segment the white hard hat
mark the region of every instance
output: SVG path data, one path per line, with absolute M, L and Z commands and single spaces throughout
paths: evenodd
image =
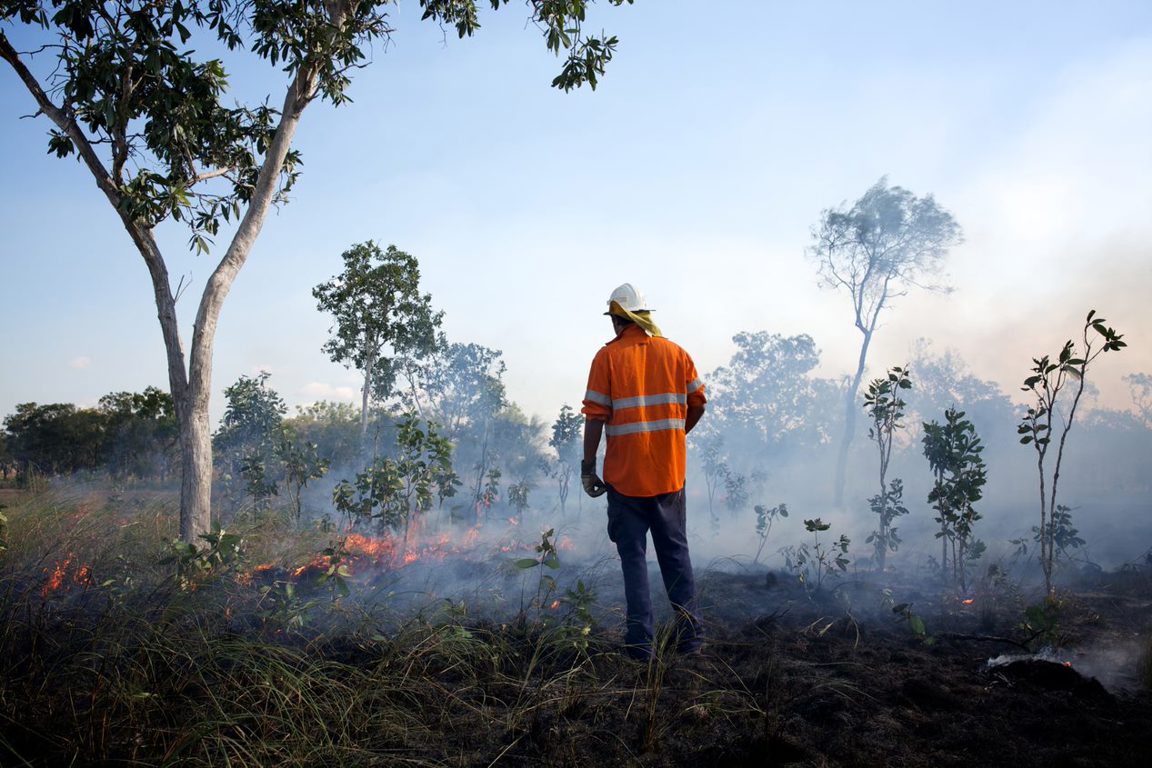
M 621 308 L 629 312 L 647 312 L 651 311 L 648 307 L 645 299 L 641 293 L 630 283 L 625 283 L 614 289 L 607 303 L 610 309 L 613 302 L 619 304 Z

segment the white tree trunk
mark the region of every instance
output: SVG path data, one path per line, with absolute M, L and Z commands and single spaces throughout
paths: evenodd
M 301 65 L 287 91 L 279 123 L 254 187 L 249 206 L 229 247 L 206 284 L 197 312 L 187 368 L 166 264 L 149 226 L 130 217 L 123 208 L 118 178 L 109 173 L 86 135 L 68 113 L 53 103 L 0 30 L 0 57 L 9 62 L 47 117 L 74 142 L 78 154 L 117 213 L 148 267 L 167 356 L 169 380 L 176 413 L 182 457 L 182 475 L 180 513 L 180 538 L 192 544 L 211 527 L 212 450 L 209 417 L 213 342 L 220 310 L 234 280 L 249 255 L 277 191 L 281 172 L 303 110 L 316 95 L 318 60 L 309 58 Z M 334 30 L 342 27 L 349 11 L 347 2 L 332 2 L 328 10 Z

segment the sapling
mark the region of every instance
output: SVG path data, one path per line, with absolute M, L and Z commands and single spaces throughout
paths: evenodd
M 718 520 L 714 508 L 714 501 L 716 492 L 730 473 L 728 466 L 724 458 L 723 449 L 724 439 L 723 435 L 706 425 L 699 434 L 693 433 L 693 444 L 699 447 L 708 500 L 709 514 L 714 523 Z
M 770 508 L 758 504 L 754 508 L 756 515 L 756 524 L 755 529 L 759 542 L 753 562 L 754 565 L 758 563 L 768 539 L 773 524 L 777 518 L 788 518 L 788 511 L 786 505 L 782 503 Z
M 879 452 L 879 475 L 880 493 L 869 500 L 870 507 L 879 519 L 878 528 L 869 535 L 866 541 L 873 544 L 876 565 L 880 572 L 884 570 L 887 552 L 896 550 L 900 542 L 896 527 L 892 525 L 895 518 L 909 512 L 902 504 L 903 484 L 898 478 L 888 482 L 886 478 L 893 447 L 895 432 L 902 427 L 901 421 L 906 403 L 900 396 L 900 391 L 911 388 L 907 368 L 892 367 L 885 376 L 871 381 L 864 399 L 864 405 L 874 425 L 869 429 L 869 437 L 877 444 Z
M 333 499 L 335 507 L 346 515 L 353 524 L 360 520 L 376 519 L 380 527 L 402 533 L 405 550 L 413 518 L 431 509 L 435 496 L 442 498 L 452 495 L 459 481 L 451 465 L 451 442 L 437 434 L 434 424 L 427 422 L 422 429 L 419 420 L 410 414 L 397 424 L 397 455 L 393 457 L 377 457 L 366 470 L 358 474 L 354 484 L 343 481 L 334 488 Z
M 555 530 L 550 528 L 542 534 L 540 543 L 535 546 L 536 558 L 523 558 L 513 561 L 513 565 L 518 569 L 525 570 L 539 567 L 539 576 L 536 595 L 533 602 L 537 608 L 541 608 L 555 590 L 557 586 L 555 578 L 543 570 L 547 568 L 553 570 L 560 568 L 560 561 L 554 540 Z
M 1044 574 L 1046 591 L 1050 596 L 1054 593 L 1053 572 L 1057 549 L 1055 522 L 1058 514 L 1057 494 L 1061 466 L 1068 436 L 1081 398 L 1084 392 L 1087 369 L 1101 354 L 1127 347 L 1121 336 L 1091 309 L 1087 316 L 1082 330 L 1080 350 L 1071 339 L 1066 341 L 1055 361 L 1047 355 L 1033 359 L 1032 375 L 1026 378 L 1021 389 L 1031 395 L 1033 401 L 1017 428 L 1021 444 L 1032 445 L 1036 453 L 1039 479 L 1040 523 L 1038 527 L 1039 559 Z M 1046 466 L 1053 439 L 1057 431 L 1059 435 L 1054 462 Z
M 294 521 L 298 526 L 302 517 L 302 491 L 310 480 L 322 478 L 328 471 L 330 464 L 328 459 L 320 456 L 316 443 L 301 439 L 290 429 L 286 429 L 276 451 L 284 466 L 284 481 L 288 489 L 291 501 Z
M 502 473 L 498 467 L 489 468 L 481 474 L 485 467 L 481 462 L 474 467 L 477 472 L 477 484 L 474 490 L 473 500 L 477 521 L 484 519 L 487 512 L 499 497 L 500 480 Z
M 747 479 L 745 475 L 728 472 L 724 476 L 725 498 L 725 504 L 730 513 L 734 515 L 746 507 L 749 497 L 749 493 L 747 489 Z
M 813 535 L 812 544 L 804 543 L 797 546 L 785 546 L 781 551 L 785 558 L 786 567 L 794 573 L 809 595 L 820 592 L 825 581 L 831 577 L 837 577 L 846 570 L 850 561 L 846 556 L 851 540 L 843 533 L 831 545 L 820 542 L 819 533 L 830 529 L 832 525 L 817 518 L 804 521 L 805 530 Z
M 555 462 L 549 474 L 557 480 L 561 513 L 564 513 L 569 490 L 570 481 L 580 460 L 580 455 L 583 424 L 583 418 L 568 405 L 564 403 L 558 417 L 551 427 L 552 435 L 548 445 L 556 451 Z
M 526 479 L 521 482 L 514 484 L 508 485 L 508 499 L 509 503 L 516 511 L 517 516 L 522 519 L 525 512 L 529 506 L 528 496 L 532 486 Z
M 933 471 L 935 481 L 927 500 L 937 512 L 936 521 L 941 526 L 935 537 L 941 539 L 941 572 L 947 576 L 950 554 L 953 581 L 966 590 L 966 565 L 984 552 L 984 544 L 972 536 L 973 524 L 982 517 L 973 506 L 982 496 L 982 488 L 986 482 L 986 469 L 981 455 L 983 447 L 972 423 L 964 418 L 965 412 L 951 408 L 946 410 L 943 425 L 934 421 L 924 423 L 923 451 Z
M 175 564 L 177 584 L 182 591 L 194 591 L 199 584 L 221 574 L 236 572 L 246 559 L 246 543 L 241 535 L 224 530 L 217 521 L 210 531 L 198 537 L 206 543 L 202 546 L 177 540 L 171 542 L 169 555 L 161 559 L 161 564 Z
M 1072 551 L 1080 549 L 1086 543 L 1072 523 L 1071 508 L 1063 504 L 1059 504 L 1049 518 L 1047 531 L 1043 531 L 1037 526 L 1032 527 L 1033 541 L 1040 542 L 1043 537 L 1047 537 L 1052 543 L 1055 560 L 1062 558 L 1070 561 L 1074 559 Z

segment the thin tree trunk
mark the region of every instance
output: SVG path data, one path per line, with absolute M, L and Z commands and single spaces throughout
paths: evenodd
M 845 424 L 838 454 L 835 479 L 835 506 L 842 508 L 847 475 L 847 466 L 850 447 L 854 439 L 856 427 L 857 409 L 856 400 L 865 369 L 867 354 L 871 339 L 871 333 L 862 329 L 863 337 L 860 349 L 857 368 L 851 384 L 845 398 Z
M 364 381 L 362 389 L 362 397 L 360 427 L 361 451 L 366 442 L 371 384 L 371 375 L 376 362 L 376 355 L 371 355 L 365 365 L 364 377 Z

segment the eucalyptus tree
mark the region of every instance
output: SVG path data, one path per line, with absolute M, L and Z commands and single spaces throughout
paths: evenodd
M 732 340 L 737 347 L 728 364 L 708 374 L 709 396 L 717 416 L 710 420 L 730 444 L 753 448 L 760 465 L 763 459 L 788 450 L 818 444 L 829 427 L 828 415 L 819 405 L 827 383 L 815 380 L 809 375 L 819 364 L 820 352 L 811 336 L 803 334 L 788 337 L 762 331 L 737 333 Z
M 282 397 L 266 384 L 270 373 L 263 371 L 254 377 L 243 375 L 235 383 L 224 390 L 227 404 L 220 428 L 213 437 L 213 446 L 217 463 L 223 470 L 226 487 L 235 492 L 237 496 L 248 495 L 257 506 L 264 506 L 272 496 L 276 495 L 279 482 L 284 472 L 279 452 L 283 436 L 283 419 L 287 409 Z
M 26 483 L 37 475 L 61 474 L 96 469 L 102 467 L 106 420 L 105 414 L 97 409 L 79 408 L 69 403 L 46 404 L 24 403 L 16 405 L 15 412 L 5 417 L 3 424 L 6 435 L 7 451 L 15 465 L 18 479 Z
M 415 360 L 428 356 L 437 349 L 442 313 L 432 311 L 430 295 L 419 291 L 419 267 L 416 258 L 390 244 L 385 251 L 372 241 L 353 246 L 343 253 L 344 269 L 342 273 L 312 289 L 320 310 L 330 313 L 334 320 L 330 338 L 323 347 L 333 361 L 358 370 L 363 378 L 360 421 L 362 441 L 366 435 L 371 402 L 386 400 L 393 392 L 398 373 Z
M 888 186 L 887 177 L 883 177 L 850 206 L 824 210 L 812 231 L 808 255 L 817 262 L 822 285 L 847 292 L 852 302 L 854 324 L 861 336 L 857 365 L 844 399 L 845 422 L 838 455 L 835 482 L 836 503 L 842 503 L 849 450 L 855 436 L 856 414 L 855 402 L 865 372 L 868 352 L 883 310 L 914 287 L 943 292 L 951 290 L 944 285 L 928 283 L 925 279 L 940 272 L 949 249 L 962 242 L 961 228 L 949 212 L 937 204 L 932 195 L 918 197 L 900 186 Z
M 1135 417 L 1147 428 L 1152 429 L 1152 375 L 1145 373 L 1134 373 L 1123 376 L 1123 380 L 1128 384 L 1135 411 Z
M 32 97 L 36 114 L 50 121 L 48 149 L 59 157 L 77 156 L 124 227 L 148 270 L 166 351 L 169 382 L 179 426 L 182 467 L 180 533 L 189 544 L 209 529 L 211 518 L 211 438 L 209 420 L 213 342 L 223 301 L 250 253 L 269 211 L 297 180 L 301 158 L 291 146 L 304 110 L 318 98 L 337 105 L 348 100 L 351 73 L 369 61 L 371 43 L 392 37 L 387 11 L 393 0 L 89 0 L 9 0 L 0 6 L 0 54 Z M 615 50 L 617 38 L 584 34 L 582 27 L 590 0 L 535 0 L 527 4 L 530 20 L 543 36 L 547 48 L 565 60 L 552 85 L 567 91 L 588 82 L 593 89 Z M 199 300 L 189 347 L 186 352 L 176 314 L 177 296 L 155 230 L 166 219 L 188 226 L 191 248 L 207 253 L 222 224 L 235 224 L 225 252 L 208 277 Z M 284 92 L 278 109 L 265 100 L 252 106 L 225 106 L 228 76 L 224 61 L 201 52 L 216 49 L 215 38 L 238 67 L 244 50 L 284 74 Z M 460 37 L 471 36 L 480 26 L 478 0 L 419 0 L 423 19 L 455 28 Z M 507 0 L 488 0 L 494 12 L 507 4 Z M 617 6 L 633 0 L 607 0 Z
M 441 341 L 429 355 L 415 365 L 407 366 L 407 388 L 397 392 L 401 403 L 406 407 L 441 425 L 445 434 L 450 440 L 457 441 L 466 433 L 479 431 L 507 404 L 506 389 L 503 379 L 506 368 L 502 352 L 476 343 L 448 343 Z
M 359 416 L 358 409 L 352 403 L 325 401 L 320 401 L 307 406 L 298 406 L 296 415 L 285 419 L 285 426 L 299 441 L 315 444 L 317 453 L 333 467 L 348 469 L 360 459 Z
M 175 450 L 178 434 L 173 401 L 170 394 L 150 385 L 142 393 L 124 392 L 111 393 L 100 398 L 99 409 L 106 417 L 104 459 L 113 478 L 146 477 L 165 479 L 168 475 Z

